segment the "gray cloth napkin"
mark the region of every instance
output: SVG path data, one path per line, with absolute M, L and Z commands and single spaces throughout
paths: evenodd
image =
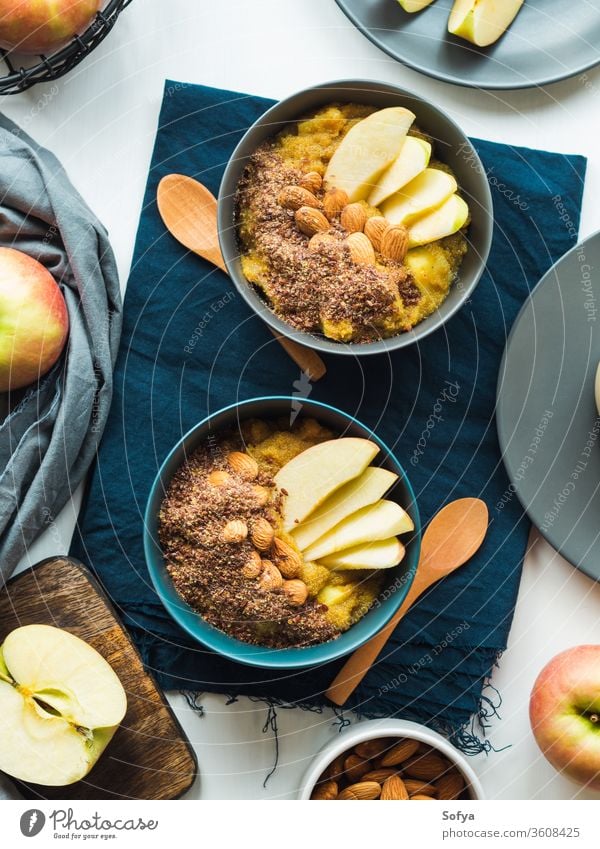
M 66 352 L 48 375 L 26 392 L 4 421 L 0 411 L 0 583 L 9 576 L 34 539 L 47 528 L 83 479 L 96 454 L 111 402 L 113 371 L 122 325 L 122 304 L 115 261 L 106 232 L 69 181 L 61 165 L 51 153 L 39 146 L 6 117 L 0 115 L 0 245 L 19 249 L 39 260 L 53 274 L 64 294 L 70 318 L 70 332 Z

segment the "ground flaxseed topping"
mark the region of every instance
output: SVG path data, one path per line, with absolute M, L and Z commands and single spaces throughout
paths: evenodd
M 213 626 L 243 641 L 275 648 L 312 645 L 333 639 L 340 633 L 326 617 L 327 608 L 311 598 L 299 607 L 293 604 L 283 588 L 265 590 L 261 584 L 261 573 L 247 567 L 260 562 L 260 557 L 252 541 L 253 529 L 261 520 L 266 520 L 277 531 L 281 518 L 281 496 L 268 473 L 260 470 L 251 478 L 234 469 L 228 459 L 233 451 L 244 451 L 238 439 L 227 438 L 207 441 L 178 469 L 169 485 L 159 515 L 159 537 L 168 571 L 178 592 L 188 604 Z M 269 558 L 268 553 L 262 552 L 262 558 Z
M 242 252 L 250 250 L 263 261 L 260 268 L 246 266 L 250 280 L 260 286 L 276 313 L 292 326 L 307 332 L 322 332 L 330 325 L 351 327 L 352 341 L 370 341 L 386 334 L 384 328 L 386 320 L 398 321 L 398 306 L 411 307 L 420 300 L 421 294 L 403 264 L 379 257 L 377 265 L 361 265 L 352 260 L 349 247 L 343 242 L 347 235 L 338 221 L 332 221 L 329 233 L 333 239 L 320 245 L 317 251 L 308 250 L 308 237 L 299 230 L 294 219 L 294 213 L 280 205 L 278 198 L 283 188 L 300 184 L 303 172 L 287 164 L 277 151 L 274 142 L 270 141 L 263 144 L 252 157 L 239 184 L 236 202 L 238 230 Z

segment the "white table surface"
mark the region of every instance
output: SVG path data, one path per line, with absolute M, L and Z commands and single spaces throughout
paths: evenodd
M 397 82 L 439 103 L 471 136 L 589 156 L 581 232 L 585 237 L 600 227 L 600 68 L 542 91 L 484 93 L 435 82 L 390 60 L 353 28 L 332 0 L 135 0 L 103 45 L 67 78 L 12 98 L 1 98 L 0 108 L 59 156 L 78 189 L 109 229 L 124 287 L 128 274 L 165 77 L 279 98 L 316 82 L 353 77 Z M 488 737 L 499 752 L 475 758 L 474 765 L 490 798 L 533 799 L 597 798 L 554 772 L 538 752 L 530 731 L 527 712 L 529 692 L 539 669 L 557 652 L 571 645 L 600 641 L 600 586 L 575 570 L 533 534 L 534 545 L 527 558 L 509 647 L 492 679 L 502 696 L 501 719 L 493 721 Z M 265 789 L 261 785 L 273 759 L 273 739 L 262 731 L 266 710 L 244 699 L 226 708 L 222 697 L 204 696 L 204 718 L 192 713 L 178 694 L 171 699 L 198 755 L 202 777 L 189 794 L 189 798 L 221 799 L 292 798 L 312 753 L 337 731 L 330 711 L 320 716 L 295 709 L 279 712 L 280 767 Z M 78 498 L 62 512 L 54 528 L 31 547 L 28 562 L 68 551 Z

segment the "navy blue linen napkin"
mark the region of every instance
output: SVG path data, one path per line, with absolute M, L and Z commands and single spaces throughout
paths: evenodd
M 481 693 L 500 653 L 506 648 L 529 527 L 502 467 L 494 421 L 496 379 L 507 334 L 525 298 L 546 269 L 572 246 L 577 236 L 586 159 L 475 141 L 492 185 L 497 225 L 489 267 L 469 303 L 446 326 L 419 344 L 392 355 L 360 359 L 328 357 L 326 378 L 310 388 L 313 397 L 345 409 L 378 431 L 409 472 L 425 523 L 448 501 L 464 496 L 481 496 L 489 506 L 491 522 L 485 545 L 469 564 L 428 592 L 401 624 L 380 660 L 355 693 L 351 705 L 366 715 L 400 715 L 446 730 L 462 748 L 479 747 L 465 730 L 473 714 L 487 715 L 494 702 Z M 71 553 L 91 565 L 119 609 L 142 654 L 164 687 L 261 697 L 273 704 L 290 703 L 317 708 L 324 703 L 323 692 L 340 666 L 339 662 L 305 672 L 265 671 L 237 665 L 191 642 L 167 615 L 149 581 L 142 549 L 142 524 L 146 498 L 159 465 L 179 437 L 211 411 L 239 400 L 266 394 L 292 394 L 300 375 L 262 323 L 251 313 L 226 276 L 183 249 L 163 228 L 155 202 L 158 181 L 173 171 L 196 177 L 216 193 L 228 156 L 248 126 L 270 105 L 270 100 L 167 81 L 125 304 L 124 329 L 115 378 L 115 399 Z

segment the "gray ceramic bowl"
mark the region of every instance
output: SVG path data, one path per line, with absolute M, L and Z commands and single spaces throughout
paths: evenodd
M 272 107 L 248 130 L 234 151 L 223 176 L 219 193 L 218 220 L 220 245 L 228 271 L 239 292 L 253 310 L 274 330 L 319 351 L 356 356 L 381 353 L 405 347 L 422 339 L 443 325 L 470 297 L 484 270 L 490 250 L 493 226 L 493 208 L 491 194 L 484 168 L 472 144 L 462 131 L 441 109 L 412 92 L 383 82 L 363 81 L 342 81 L 323 84 L 291 96 Z M 458 278 L 441 308 L 409 332 L 367 344 L 345 344 L 296 330 L 276 316 L 252 285 L 248 283 L 242 272 L 234 222 L 234 199 L 237 186 L 248 159 L 261 143 L 306 114 L 333 102 L 351 102 L 371 105 L 381 108 L 402 105 L 416 113 L 416 124 L 435 139 L 436 156 L 452 168 L 456 175 L 460 189 L 470 206 L 472 217 L 469 233 L 469 250 L 462 263 Z
M 300 668 L 329 662 L 353 651 L 384 627 L 403 602 L 411 586 L 419 559 L 421 531 L 419 514 L 412 488 L 404 471 L 388 447 L 365 426 L 349 415 L 326 404 L 306 399 L 300 403 L 292 397 L 269 397 L 249 400 L 220 410 L 201 422 L 181 439 L 163 462 L 150 492 L 145 515 L 144 540 L 145 555 L 150 575 L 158 596 L 173 619 L 196 640 L 227 657 L 249 665 L 270 668 Z M 399 479 L 386 497 L 396 501 L 409 513 L 416 527 L 409 539 L 405 537 L 406 555 L 401 564 L 386 571 L 385 582 L 378 600 L 364 617 L 334 641 L 303 648 L 271 649 L 242 642 L 213 627 L 183 601 L 177 593 L 167 572 L 158 538 L 157 516 L 167 487 L 174 474 L 189 455 L 209 436 L 237 429 L 242 421 L 253 418 L 274 419 L 310 416 L 339 434 L 370 439 L 378 444 L 381 449 L 374 462 L 396 473 Z

